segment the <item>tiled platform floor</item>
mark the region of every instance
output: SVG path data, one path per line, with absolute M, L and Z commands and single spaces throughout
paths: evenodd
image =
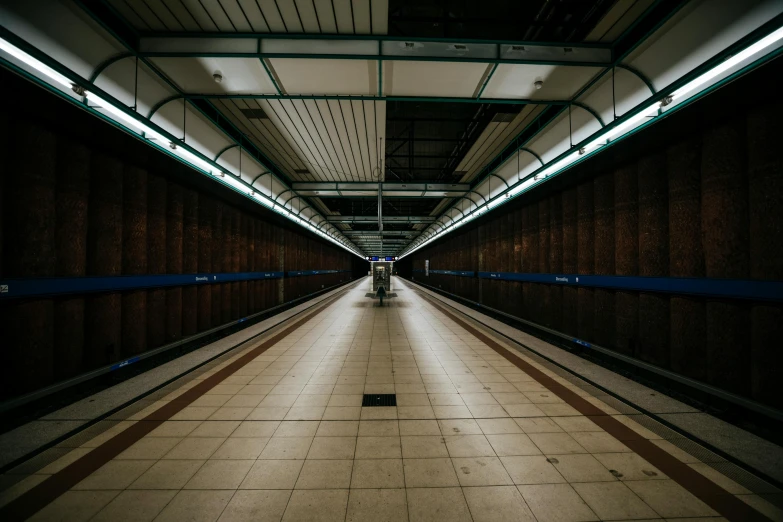
M 473 521 L 724 520 L 711 508 L 420 297 L 409 287 L 398 281 L 399 296 L 383 309 L 366 297 L 364 284 L 353 288 L 326 309 L 35 514 L 33 520 L 179 520 L 390 521 Z M 0 493 L 3 505 L 92 450 L 142 417 L 227 365 L 253 347 L 248 347 L 215 365 L 168 396 Z M 690 465 L 771 517 L 781 517 L 774 506 L 694 459 Z M 397 407 L 361 407 L 363 393 L 397 393 Z M 656 435 L 621 415 L 615 417 L 646 438 L 657 439 Z M 592 397 L 585 397 L 606 412 L 612 409 Z

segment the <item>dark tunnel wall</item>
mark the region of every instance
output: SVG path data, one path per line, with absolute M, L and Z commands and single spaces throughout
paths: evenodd
M 783 408 L 783 350 L 783 308 L 777 303 L 722 299 L 497 280 L 422 273 L 427 259 L 431 269 L 504 272 L 783 280 L 783 157 L 778 150 L 783 139 L 783 102 L 772 92 L 742 97 L 743 89 L 755 89 L 759 82 L 775 85 L 774 75 L 782 73 L 781 59 L 676 114 L 486 216 L 403 258 L 398 264 L 400 274 L 467 299 L 772 406 Z
M 210 181 L 176 161 L 90 115 L 4 72 L 2 78 L 17 86 L 18 97 L 9 111 L 0 113 L 0 144 L 5 161 L 0 164 L 0 278 L 29 278 L 313 270 L 341 270 L 334 273 L 285 278 L 147 289 L 131 291 L 0 302 L 2 398 L 15 396 L 210 329 L 333 286 L 366 273 L 366 262 Z

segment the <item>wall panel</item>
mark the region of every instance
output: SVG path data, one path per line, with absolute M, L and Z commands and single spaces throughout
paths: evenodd
M 223 262 L 224 257 L 223 252 L 224 240 L 223 233 L 224 205 L 222 201 L 216 200 L 214 203 L 214 212 L 212 226 L 212 238 L 211 242 L 212 246 L 211 251 L 212 259 L 211 263 L 212 269 L 215 273 L 225 273 L 227 270 Z M 211 285 L 211 324 L 215 326 L 223 323 L 223 292 L 225 287 L 224 283 Z
M 701 231 L 701 137 L 673 145 L 667 149 L 668 192 L 669 206 L 669 274 L 674 277 L 705 277 L 704 251 Z M 704 299 L 673 295 L 670 301 L 670 356 L 671 368 L 679 373 L 706 382 L 706 312 Z
M 102 154 L 93 154 L 91 163 L 88 232 L 87 276 L 116 276 L 122 274 L 123 200 L 123 166 L 120 161 Z M 87 297 L 85 329 L 86 327 L 85 363 L 91 367 L 104 365 L 119 359 L 122 345 L 121 328 L 121 294 L 111 293 Z
M 138 356 L 144 352 L 325 288 L 363 271 L 353 256 L 214 182 L 136 139 L 75 107 L 28 85 L 17 77 L 5 75 L 6 87 L 14 87 L 16 102 L 0 113 L 0 148 L 7 160 L 0 164 L 0 278 L 14 290 L 16 279 L 144 276 L 148 275 L 280 271 L 287 265 L 281 250 L 288 235 L 296 247 L 290 267 L 301 265 L 300 270 L 336 269 L 352 271 L 347 273 L 299 277 L 297 293 L 278 293 L 279 279 L 135 289 L 122 292 L 61 293 L 64 287 L 52 284 L 53 297 L 31 298 L 3 294 L 0 298 L 0 329 L 3 333 L 0 367 L 0 401 L 83 373 Z
M 595 251 L 594 256 L 595 274 L 615 275 L 615 240 L 614 177 L 613 173 L 605 173 L 595 178 L 594 185 L 594 245 Z M 595 288 L 594 293 L 594 343 L 606 346 L 614 346 L 616 322 L 615 303 L 615 292 L 611 290 Z
M 198 270 L 199 247 L 198 245 L 199 233 L 198 229 L 199 197 L 197 191 L 185 188 L 183 192 L 183 226 L 182 259 L 182 274 L 196 274 Z M 182 288 L 182 335 L 186 337 L 195 334 L 198 330 L 198 287 L 190 285 Z
M 56 211 L 56 255 L 57 263 L 56 272 L 58 276 L 77 277 L 86 276 L 88 216 L 88 209 L 90 182 L 90 151 L 87 147 L 69 140 L 58 140 L 56 155 L 57 160 L 56 187 L 57 192 Z M 85 300 L 83 296 L 56 300 L 54 306 L 54 334 L 56 339 L 60 339 L 54 354 L 55 379 L 64 379 L 77 374 L 81 367 L 84 354 L 85 330 Z
M 577 198 L 577 187 L 573 186 L 562 193 L 562 241 L 563 247 L 561 272 L 568 274 L 578 273 L 578 232 L 577 217 L 578 213 Z M 578 319 L 579 315 L 578 308 L 578 288 L 572 287 L 562 287 L 562 297 L 561 330 L 569 335 L 578 336 Z
M 148 274 L 167 274 L 167 263 L 166 259 L 167 247 L 167 191 L 168 185 L 166 179 L 151 172 L 148 176 L 147 214 L 147 258 Z M 147 296 L 147 344 L 152 347 L 164 345 L 166 329 L 166 289 L 159 288 L 149 290 Z
M 123 213 L 122 228 L 122 275 L 145 275 L 147 271 L 147 172 L 137 167 L 126 165 L 123 170 L 122 207 Z M 146 351 L 147 331 L 147 290 L 135 290 L 122 293 L 122 356 L 126 358 Z
M 183 266 L 183 188 L 176 184 L 169 184 L 167 192 L 168 201 L 167 216 L 167 274 L 181 274 Z M 179 340 L 182 336 L 182 287 L 166 289 L 166 297 L 167 319 L 166 332 L 167 342 Z
M 632 164 L 618 169 L 614 173 L 615 248 L 615 275 L 638 275 L 638 247 L 639 243 L 638 222 L 638 182 L 636 165 Z M 615 310 L 616 318 L 614 346 L 619 350 L 630 355 L 635 355 L 638 342 L 638 309 L 639 297 L 637 292 L 616 291 L 615 296 Z
M 56 136 L 35 123 L 13 121 L 14 130 L 10 135 L 9 174 L 5 188 L 7 197 L 4 203 L 7 221 L 14 224 L 5 230 L 4 271 L 8 277 L 49 277 L 55 275 L 56 265 L 55 261 L 56 239 L 55 235 L 56 213 L 55 187 L 57 162 L 55 154 L 42 155 L 40 149 L 56 151 Z M 54 302 L 50 299 L 30 300 L 18 307 L 2 314 L 4 345 L 18 347 L 9 353 L 9 365 L 3 365 L 3 388 L 31 390 L 54 376 Z
M 643 157 L 638 164 L 638 177 L 639 211 L 638 215 L 639 275 L 647 277 L 665 277 L 669 275 L 668 199 L 668 178 L 666 174 L 666 156 L 662 153 Z M 670 296 L 643 293 L 639 295 L 639 313 L 638 340 L 636 356 L 645 361 L 664 367 L 669 367 L 669 306 Z
M 749 246 L 750 274 L 753 279 L 783 280 L 783 177 L 783 164 L 779 149 L 778 129 L 783 115 L 783 103 L 778 102 L 770 106 L 750 112 L 747 121 L 749 200 Z M 779 407 L 783 406 L 783 385 L 778 370 L 783 367 L 783 352 L 769 348 L 778 344 L 783 337 L 783 307 L 760 305 L 751 308 L 751 331 L 753 370 L 752 379 L 752 393 L 754 398 L 763 402 L 772 403 Z
M 209 273 L 213 272 L 212 262 L 213 258 L 212 244 L 213 226 L 215 219 L 215 199 L 202 195 L 199 199 L 198 214 L 198 252 L 197 273 Z M 212 325 L 212 290 L 214 285 L 199 285 L 197 289 L 197 303 L 198 308 L 197 325 L 198 332 L 210 329 Z
M 744 122 L 733 122 L 706 130 L 703 139 L 702 164 L 702 230 L 705 254 L 706 276 L 716 278 L 746 278 L 749 274 L 748 241 L 748 188 L 744 144 L 746 140 Z M 709 299 L 706 306 L 707 360 L 707 381 L 738 393 L 748 393 L 750 389 L 750 349 L 748 336 L 750 328 L 749 309 L 741 304 Z

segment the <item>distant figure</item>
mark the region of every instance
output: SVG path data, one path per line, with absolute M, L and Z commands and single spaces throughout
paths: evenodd
M 375 294 L 379 297 L 380 301 L 380 305 L 382 308 L 383 304 L 383 299 L 386 295 L 386 291 L 384 287 L 383 286 L 379 286 Z

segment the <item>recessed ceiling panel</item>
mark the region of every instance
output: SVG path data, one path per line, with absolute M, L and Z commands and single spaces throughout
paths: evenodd
M 483 93 L 481 98 L 494 98 L 548 100 L 565 100 L 570 98 L 597 74 L 602 70 L 599 68 L 571 66 L 561 66 L 530 64 L 501 64 L 497 68 Z M 539 80 L 543 81 L 542 89 L 536 89 L 535 84 Z
M 384 61 L 384 94 L 388 96 L 423 96 L 446 97 L 472 97 L 476 91 L 488 64 L 481 63 L 436 62 L 430 61 Z
M 259 60 L 254 58 L 215 58 L 177 57 L 175 58 L 152 58 L 153 63 L 166 75 L 185 92 L 203 94 L 275 94 L 276 90 Z M 222 75 L 222 79 L 218 84 L 212 76 L 218 72 Z
M 281 83 L 281 87 L 288 94 L 360 95 L 372 95 L 377 94 L 378 69 L 376 61 L 361 60 L 297 59 L 270 59 L 271 64 Z

